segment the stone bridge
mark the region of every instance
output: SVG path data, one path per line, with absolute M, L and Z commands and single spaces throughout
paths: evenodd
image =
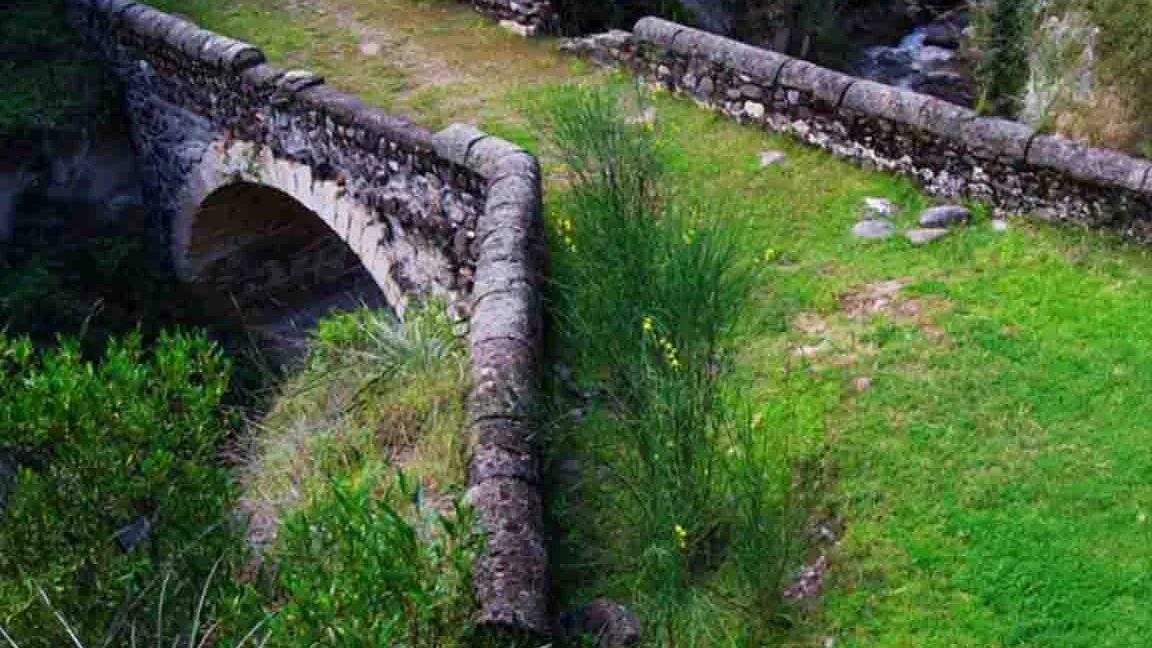
M 480 622 L 546 633 L 546 569 L 536 457 L 531 444 L 532 414 L 539 377 L 541 236 L 538 161 L 515 146 L 460 124 L 435 134 L 327 87 L 318 75 L 269 65 L 259 48 L 212 33 L 186 21 L 130 0 L 67 0 L 72 23 L 121 79 L 135 148 L 145 171 L 146 200 L 157 215 L 155 227 L 180 275 L 224 308 L 237 309 L 258 326 L 275 329 L 337 302 L 349 289 L 400 314 L 412 298 L 441 297 L 468 327 L 472 366 L 470 495 L 489 534 L 488 550 L 477 563 L 475 576 Z

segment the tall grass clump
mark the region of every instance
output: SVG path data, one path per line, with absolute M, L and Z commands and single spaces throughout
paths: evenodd
M 266 570 L 259 586 L 263 609 L 277 613 L 267 624 L 269 646 L 300 647 L 317 645 L 443 647 L 473 645 L 476 629 L 472 622 L 471 565 L 481 545 L 472 512 L 463 503 L 466 416 L 462 402 L 467 380 L 467 352 L 442 303 L 410 306 L 402 323 L 388 312 L 363 309 L 323 318 L 311 338 L 309 354 L 299 372 L 285 383 L 268 414 L 253 425 L 252 458 L 243 479 L 242 507 L 264 523 L 259 551 Z
M 554 459 L 577 455 L 586 474 L 577 501 L 555 502 L 567 540 L 558 552 L 569 565 L 577 596 L 609 593 L 637 605 L 655 645 L 707 645 L 720 640 L 754 640 L 768 630 L 765 621 L 776 607 L 782 569 L 789 559 L 788 476 L 780 430 L 759 430 L 754 405 L 744 401 L 731 378 L 732 358 L 748 316 L 752 293 L 763 279 L 756 255 L 747 248 L 749 224 L 738 216 L 678 197 L 665 182 L 666 155 L 651 123 L 626 118 L 620 92 L 569 85 L 535 109 L 541 132 L 546 132 L 573 181 L 551 219 L 557 251 L 550 299 L 558 325 L 554 345 L 586 392 L 598 394 L 586 418 L 573 422 L 561 416 L 551 446 Z

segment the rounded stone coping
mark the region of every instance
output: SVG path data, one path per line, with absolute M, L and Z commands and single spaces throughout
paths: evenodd
M 126 29 L 143 39 L 165 45 L 191 58 L 207 65 L 235 72 L 262 63 L 266 60 L 264 53 L 256 46 L 206 30 L 186 20 L 161 11 L 145 4 L 127 0 L 70 0 L 73 4 L 104 15 L 112 24 Z
M 468 496 L 480 514 L 481 523 L 489 534 L 487 547 L 474 566 L 473 581 L 479 605 L 478 622 L 488 625 L 507 627 L 544 636 L 550 635 L 548 563 L 544 540 L 539 465 L 534 445 L 537 423 L 543 328 L 542 324 L 541 273 L 532 237 L 540 225 L 542 197 L 540 168 L 537 159 L 519 147 L 467 125 L 453 124 L 431 137 L 437 156 L 473 171 L 487 181 L 486 202 L 476 228 L 478 247 L 469 336 L 472 383 L 467 402 L 471 431 Z
M 1042 170 L 1049 170 L 1083 182 L 1152 195 L 1152 160 L 1134 157 L 1119 151 L 1099 148 L 1055 135 L 1040 134 L 1026 124 L 999 118 L 979 116 L 976 112 L 932 96 L 844 74 L 807 61 L 747 44 L 650 15 L 639 20 L 631 32 L 637 41 L 652 44 L 681 55 L 699 57 L 768 85 L 771 90 L 778 88 L 807 93 L 848 114 L 906 126 L 949 140 L 975 155 L 987 158 L 1004 158 Z

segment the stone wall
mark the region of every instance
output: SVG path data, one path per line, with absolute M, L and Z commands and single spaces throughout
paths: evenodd
M 843 157 L 873 168 L 897 172 L 912 177 L 933 195 L 946 200 L 969 199 L 989 204 L 998 210 L 1028 212 L 1041 218 L 1108 227 L 1137 240 L 1152 240 L 1152 162 L 1038 132 L 1020 123 L 979 116 L 972 111 L 929 96 L 845 75 L 804 61 L 652 17 L 641 19 L 632 32 L 618 31 L 572 41 L 564 47 L 605 64 L 628 67 L 646 81 L 683 94 L 740 121 L 791 134 Z
M 237 232 L 231 219 L 206 217 L 204 207 L 217 207 L 241 186 L 270 187 L 302 204 L 348 245 L 398 312 L 412 296 L 432 294 L 446 297 L 468 324 L 473 384 L 468 399 L 472 455 L 469 492 L 488 536 L 488 549 L 474 567 L 479 622 L 547 635 L 547 563 L 543 542 L 540 485 L 534 438 L 541 341 L 540 273 L 543 266 L 540 174 L 536 159 L 515 146 L 464 126 L 454 126 L 434 134 L 328 87 L 315 74 L 271 66 L 258 48 L 211 32 L 130 0 L 68 0 L 72 21 L 90 48 L 98 51 L 123 84 L 134 144 L 146 171 L 146 199 L 158 215 L 157 228 L 178 270 L 190 281 L 209 281 L 224 267 L 230 282 L 247 280 L 259 269 L 219 263 L 230 255 L 259 248 L 261 260 L 276 250 L 276 218 Z M 341 254 L 312 255 L 332 262 L 337 275 L 346 265 Z M 293 234 L 284 250 L 303 248 Z
M 524 36 L 533 36 L 543 33 L 549 33 L 557 30 L 559 17 L 554 0 L 473 0 L 473 5 L 478 12 L 498 20 L 501 26 Z

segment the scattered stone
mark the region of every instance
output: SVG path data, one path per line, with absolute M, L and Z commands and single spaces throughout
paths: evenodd
M 905 233 L 906 238 L 914 245 L 923 245 L 943 237 L 949 233 L 949 229 L 939 228 L 924 228 L 922 229 L 914 229 L 910 230 Z
M 853 234 L 859 238 L 863 238 L 878 239 L 890 237 L 895 233 L 896 229 L 895 225 L 891 222 L 886 220 L 874 220 L 870 219 L 858 222 L 852 229 Z
M 564 612 L 559 618 L 560 634 L 567 637 L 576 638 L 586 636 L 594 638 L 596 648 L 618 648 L 638 645 L 641 638 L 641 629 L 637 617 L 624 606 L 609 599 L 599 598 L 582 607 Z
M 921 212 L 919 219 L 921 226 L 927 228 L 945 228 L 953 225 L 970 221 L 972 215 L 970 210 L 962 206 L 954 205 L 945 205 L 926 209 Z
M 362 55 L 368 57 L 374 57 L 379 55 L 381 51 L 381 46 L 379 43 L 371 42 L 364 42 L 359 45 L 359 50 Z
M 864 199 L 863 213 L 862 216 L 865 220 L 894 215 L 899 211 L 899 207 L 889 199 L 874 197 L 868 197 Z
M 1009 224 L 1007 220 L 1003 219 L 995 219 L 991 221 L 992 228 L 996 231 L 1002 232 L 1009 229 Z
M 762 168 L 774 165 L 783 161 L 787 158 L 783 152 L 770 150 L 761 152 L 760 157 L 760 165 Z
M 756 120 L 760 120 L 765 117 L 766 111 L 764 104 L 752 101 L 746 101 L 744 105 L 744 113 L 749 117 Z
M 792 584 L 787 587 L 784 592 L 785 597 L 792 600 L 798 600 L 813 599 L 819 595 L 823 585 L 828 568 L 827 556 L 822 554 L 812 563 L 804 566 L 796 576 Z

